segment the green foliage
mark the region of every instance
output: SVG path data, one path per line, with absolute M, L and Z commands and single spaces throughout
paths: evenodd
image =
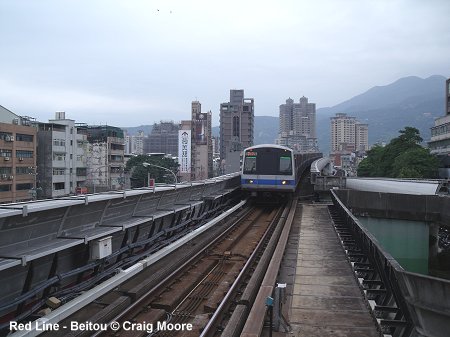
M 373 146 L 367 153 L 368 156 L 359 164 L 358 169 L 358 176 L 373 177 L 382 176 L 381 168 L 379 164 L 381 162 L 384 151 L 384 148 L 378 145 Z
M 392 173 L 394 177 L 407 178 L 429 178 L 434 177 L 435 174 L 439 165 L 439 160 L 434 156 L 430 155 L 429 150 L 422 147 L 416 147 L 407 150 L 396 157 L 392 166 Z
M 150 173 L 150 178 L 155 180 L 156 183 L 174 183 L 174 178 L 171 173 L 163 169 L 153 166 L 145 167 L 142 163 L 147 163 L 159 166 L 164 167 L 173 172 L 176 176 L 178 172 L 178 164 L 173 159 L 159 156 L 138 155 L 138 156 L 133 157 L 126 163 L 126 171 L 131 173 L 131 187 L 134 188 L 148 186 L 148 173 Z
M 400 135 L 392 140 L 386 147 L 376 146 L 369 151 L 367 157 L 360 164 L 358 168 L 358 176 L 376 177 L 413 178 L 435 178 L 439 162 L 435 156 L 430 154 L 429 149 L 424 148 L 419 144 L 423 141 L 417 128 L 409 127 L 405 127 L 405 129 L 399 131 Z

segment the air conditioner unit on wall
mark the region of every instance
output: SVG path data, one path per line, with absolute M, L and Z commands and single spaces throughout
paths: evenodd
M 23 161 L 23 157 L 19 157 L 19 161 Z
M 7 175 L 6 174 L 2 174 L 1 177 L 2 179 L 6 179 L 7 177 Z
M 14 176 L 9 176 L 9 179 L 12 180 L 14 179 Z
M 20 119 L 16 118 L 14 119 L 13 120 L 13 124 L 18 125 L 19 124 L 19 120 Z
M 9 161 L 11 159 L 8 157 L 4 157 L 4 161 Z

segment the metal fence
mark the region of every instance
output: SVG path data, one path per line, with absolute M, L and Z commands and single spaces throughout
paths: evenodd
M 334 212 L 337 219 L 335 226 L 361 285 L 372 309 L 374 315 L 381 328 L 383 333 L 388 333 L 394 336 L 424 336 L 443 337 L 449 335 L 450 327 L 450 280 L 442 279 L 405 271 L 393 257 L 384 249 L 373 235 L 359 223 L 358 219 L 350 212 L 334 191 L 331 191 L 334 206 L 332 212 L 332 217 Z

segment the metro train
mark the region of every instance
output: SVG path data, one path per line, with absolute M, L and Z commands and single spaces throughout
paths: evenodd
M 243 153 L 241 172 L 241 189 L 247 193 L 254 197 L 269 196 L 275 195 L 280 196 L 287 196 L 291 195 L 296 191 L 300 178 L 300 176 L 306 166 L 311 164 L 313 160 L 320 158 L 322 154 L 316 153 L 295 153 L 292 149 L 278 145 L 268 144 L 260 145 L 246 148 Z

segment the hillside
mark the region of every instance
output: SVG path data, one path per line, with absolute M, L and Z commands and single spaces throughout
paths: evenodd
M 151 133 L 152 127 L 154 126 L 150 125 L 140 125 L 142 126 L 132 127 L 122 127 L 121 126 L 122 130 L 127 131 L 128 135 L 132 136 L 137 135 L 139 131 L 143 131 L 145 136 L 146 136 Z
M 388 85 L 374 87 L 361 94 L 332 107 L 317 109 L 317 133 L 320 150 L 325 153 L 329 153 L 330 143 L 330 117 L 336 113 L 343 112 L 356 117 L 360 121 L 369 124 L 369 144 L 371 145 L 377 142 L 388 142 L 393 138 L 398 136 L 398 131 L 407 126 L 412 126 L 418 128 L 424 141 L 430 140 L 430 127 L 434 125 L 434 118 L 444 115 L 445 89 L 445 76 L 434 75 L 425 79 L 413 76 L 402 78 Z M 277 138 L 279 125 L 278 117 L 266 116 L 255 116 L 255 144 L 272 143 Z M 152 126 L 145 125 L 140 127 L 127 128 L 131 134 L 136 134 L 138 130 L 143 130 L 145 135 L 149 133 Z M 211 131 L 214 136 L 219 136 L 219 127 L 215 126 Z
M 275 139 L 278 137 L 279 121 L 278 117 L 266 116 L 255 116 L 254 139 L 254 145 L 272 143 L 274 143 Z M 219 136 L 219 126 L 212 127 L 212 132 L 213 136 Z
M 327 108 L 317 109 L 317 131 L 320 149 L 325 153 L 329 153 L 330 143 L 330 122 L 329 118 L 339 112 L 344 112 L 356 117 L 360 121 L 369 124 L 369 145 L 379 142 L 387 142 L 398 135 L 398 131 L 406 126 L 412 126 L 418 128 L 424 141 L 430 139 L 430 127 L 434 125 L 434 119 L 444 114 L 445 77 L 436 75 L 425 79 L 417 77 L 406 77 L 386 86 L 378 86 L 370 89 L 364 93 L 335 106 Z

